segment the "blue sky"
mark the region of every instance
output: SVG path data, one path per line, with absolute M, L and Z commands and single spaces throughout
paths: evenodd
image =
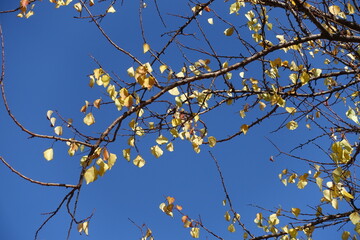
M 256 213 L 262 211 L 249 204 L 257 205 L 273 210 L 281 205 L 285 209 L 296 207 L 311 211 L 305 206 L 318 204 L 322 194 L 316 186 L 311 185 L 300 191 L 293 184 L 285 188 L 277 176 L 283 168 L 295 169 L 301 173 L 310 170 L 307 164 L 284 157 L 275 157 L 275 162 L 269 161 L 269 157 L 278 153 L 265 137 L 269 137 L 284 150 L 289 150 L 298 143 L 306 140 L 311 133 L 303 125 L 291 133 L 286 129 L 270 134 L 279 124 L 281 116 L 271 121 L 264 121 L 261 126 L 251 129 L 246 136 L 241 136 L 227 143 L 220 143 L 214 148 L 203 147 L 200 154 L 195 154 L 189 143 L 176 141 L 174 153 L 167 152 L 157 160 L 147 150 L 142 152 L 148 163 L 141 170 L 121 157 L 122 143 L 109 148 L 119 156 L 115 167 L 102 178 L 84 187 L 81 192 L 78 215 L 80 219 L 94 213 L 89 229 L 89 236 L 80 235 L 73 229 L 71 239 L 140 239 L 140 231 L 127 219 L 130 218 L 139 225 L 145 223 L 153 232 L 156 239 L 190 239 L 189 230 L 183 228 L 178 214 L 172 219 L 161 212 L 158 206 L 168 196 L 175 197 L 177 204 L 183 206 L 185 212 L 195 218 L 200 216 L 204 224 L 225 239 L 238 239 L 243 235 L 239 226 L 234 234 L 226 230 L 228 224 L 223 217 L 228 208 L 221 205 L 224 195 L 215 165 L 208 153 L 209 149 L 219 161 L 233 202 L 244 223 L 256 233 L 260 233 L 253 221 Z M 115 50 L 104 38 L 93 24 L 83 20 L 73 19 L 77 12 L 70 6 L 56 9 L 46 0 L 35 5 L 35 15 L 28 19 L 21 19 L 12 14 L 0 15 L 5 41 L 6 72 L 5 85 L 9 104 L 16 118 L 32 131 L 44 134 L 54 134 L 45 115 L 47 110 L 56 110 L 66 118 L 73 118 L 80 128 L 91 133 L 102 130 L 118 112 L 104 110 L 106 115 L 97 110 L 93 111 L 100 116 L 93 129 L 82 124 L 83 113 L 79 111 L 85 100 L 92 101 L 104 95 L 104 90 L 98 87 L 88 88 L 88 76 L 97 66 L 90 56 L 95 57 L 108 72 L 112 71 L 126 78 L 126 69 L 133 65 L 130 59 Z M 0 188 L 2 192 L 0 200 L 0 239 L 32 239 L 36 230 L 45 219 L 44 213 L 54 211 L 67 190 L 35 185 L 23 180 L 1 164 L 0 169 Z M 0 154 L 16 169 L 27 176 L 40 181 L 57 182 L 76 184 L 81 169 L 79 163 L 80 155 L 69 157 L 63 144 L 54 143 L 55 159 L 48 163 L 43 157 L 43 151 L 51 146 L 54 142 L 31 138 L 14 125 L 2 106 L 0 112 Z M 138 21 L 138 2 L 125 1 L 124 6 L 116 5 L 117 13 L 106 17 L 101 24 L 114 41 L 144 61 L 149 61 L 149 56 L 142 54 L 142 43 Z M 208 115 L 206 119 L 211 127 L 211 135 L 221 138 L 228 135 L 244 123 L 238 112 L 244 103 L 238 103 Z M 161 46 L 168 38 L 158 36 L 164 31 L 156 14 L 154 4 L 149 2 L 144 12 L 145 29 L 151 46 Z M 63 208 L 40 232 L 39 239 L 65 239 L 70 221 L 68 214 Z M 216 46 L 227 52 L 238 51 L 223 34 L 224 26 L 204 26 L 210 38 L 218 40 Z M 181 13 L 189 10 L 185 4 L 165 4 L 159 1 L 162 13 Z M 175 47 L 166 52 L 165 59 L 180 69 L 182 62 L 177 61 L 180 56 Z M 185 20 L 165 15 L 169 31 L 182 24 Z M 314 234 L 314 239 L 334 239 L 333 231 L 321 231 Z M 214 7 L 219 13 L 228 14 L 228 4 L 219 1 Z M 14 8 L 14 1 L 1 0 L 0 10 Z M 308 147 L 301 150 L 304 155 L 326 157 Z M 248 69 L 247 74 L 258 74 L 257 69 Z M 201 230 L 201 239 L 206 239 L 207 234 Z M 326 208 L 331 213 L 335 212 L 330 208 Z M 352 226 L 348 226 L 347 230 L 352 231 Z M 336 232 L 336 236 L 341 236 L 341 232 Z M 201 21 L 206 22 L 205 16 Z

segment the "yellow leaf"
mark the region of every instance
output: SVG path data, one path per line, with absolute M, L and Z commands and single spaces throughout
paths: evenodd
M 127 96 L 124 100 L 124 106 L 125 106 L 129 108 L 133 105 L 133 97 L 134 96 L 131 95 Z
M 52 148 L 50 148 L 48 149 L 43 152 L 44 158 L 48 161 L 53 160 L 53 155 L 54 153 Z
M 347 7 L 349 14 L 354 14 L 355 13 L 355 9 L 353 5 L 348 2 L 347 5 Z
M 82 222 L 84 223 L 79 223 L 77 227 L 78 232 L 80 233 L 84 231 L 85 234 L 88 235 L 88 224 L 89 226 L 88 222 Z
M 236 230 L 233 224 L 230 224 L 227 229 L 228 229 L 229 232 L 235 232 Z
M 145 164 L 146 163 L 144 159 L 139 155 L 133 160 L 134 165 L 139 166 L 137 167 L 142 168 Z
M 130 148 L 126 149 L 124 149 L 122 150 L 123 156 L 127 161 L 130 161 Z
M 107 87 L 109 85 L 111 77 L 110 79 L 110 76 L 107 74 L 102 75 L 99 79 L 100 81 L 101 79 L 101 83 L 102 81 L 104 87 Z
M 100 104 L 102 100 L 100 99 L 98 99 L 94 101 L 93 104 L 96 108 L 100 109 Z
M 89 168 L 85 171 L 84 176 L 85 179 L 87 184 L 88 184 L 96 180 L 97 178 L 97 171 L 95 167 L 93 166 Z
M 298 208 L 292 208 L 291 210 L 292 214 L 296 216 L 297 218 L 300 213 L 300 209 Z
M 158 158 L 163 155 L 163 151 L 158 145 L 154 145 L 156 146 L 151 147 L 151 153 L 157 158 Z
M 285 110 L 289 113 L 293 115 L 296 113 L 296 108 L 292 107 L 286 107 Z
M 161 65 L 159 68 L 161 73 L 163 73 L 167 68 L 167 66 L 165 65 Z
M 171 95 L 176 96 L 180 94 L 180 93 L 177 87 L 175 87 L 173 88 L 168 91 Z
M 50 120 L 51 116 L 53 112 L 52 110 L 48 110 L 46 115 L 48 120 Z
M 214 147 L 216 144 L 216 138 L 212 136 L 208 137 L 209 146 L 212 147 Z
M 213 18 L 208 18 L 208 23 L 212 25 L 213 25 Z
M 149 51 L 150 49 L 150 45 L 146 43 L 144 43 L 143 46 L 143 52 L 145 53 Z
M 298 126 L 297 122 L 295 121 L 291 121 L 287 123 L 286 126 L 289 130 L 295 130 Z
M 92 6 L 95 4 L 94 1 L 95 0 L 90 0 L 89 5 Z
M 75 11 L 81 12 L 82 11 L 82 7 L 81 3 L 77 3 L 73 5 L 75 6 L 73 7 L 77 10 Z
M 342 240 L 348 240 L 350 236 L 350 232 L 346 231 L 345 230 L 342 234 Z
M 347 198 L 354 199 L 354 198 L 350 193 L 346 191 L 346 189 L 342 187 L 341 192 L 342 195 Z
M 135 71 L 133 67 L 131 67 L 127 69 L 127 72 L 130 77 L 135 77 Z
M 224 34 L 227 36 L 231 36 L 233 34 L 234 30 L 234 28 L 232 27 L 225 29 Z
M 115 13 L 116 11 L 114 7 L 112 6 L 110 6 L 107 10 L 106 12 L 109 13 Z
M 360 216 L 358 212 L 354 212 L 350 214 L 349 217 L 349 218 L 354 225 L 360 222 Z
M 51 117 L 50 119 L 50 123 L 52 127 L 54 127 L 56 120 L 56 118 L 55 117 Z
M 172 142 L 171 142 L 167 144 L 166 149 L 171 152 L 175 151 L 174 150 L 174 147 Z
M 168 139 L 162 135 L 161 135 L 156 139 L 156 143 L 160 145 L 164 144 L 168 142 Z
M 200 230 L 199 228 L 195 227 L 193 227 L 190 231 L 190 235 L 194 238 L 199 238 Z
M 273 214 L 269 216 L 269 224 L 274 225 L 276 225 L 280 223 L 280 221 L 277 217 L 277 214 Z
M 245 135 L 248 131 L 248 125 L 244 124 L 241 126 L 241 130 L 244 134 Z
M 58 135 L 61 136 L 63 132 L 63 130 L 61 126 L 58 126 L 54 128 L 54 132 Z
M 108 166 L 110 170 L 114 165 L 117 159 L 117 155 L 112 153 L 110 153 L 110 155 L 107 161 L 108 161 Z
M 155 83 L 155 78 L 151 76 L 146 78 L 145 78 L 143 83 L 142 86 L 143 87 L 147 88 L 149 90 L 152 88 Z
M 226 221 L 230 221 L 231 219 L 231 217 L 228 211 L 227 210 L 224 216 L 224 217 Z
M 89 126 L 95 123 L 95 119 L 92 113 L 88 113 L 84 118 L 83 121 L 85 124 Z
M 329 5 L 329 9 L 330 13 L 334 15 L 338 15 L 341 11 L 340 7 L 336 5 L 331 5 L 330 7 Z

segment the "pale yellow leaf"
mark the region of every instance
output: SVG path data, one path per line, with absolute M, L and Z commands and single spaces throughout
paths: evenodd
M 85 171 L 84 176 L 85 179 L 87 184 L 88 184 L 96 180 L 97 178 L 97 171 L 95 167 L 93 166 L 89 168 Z
M 161 65 L 159 68 L 161 73 L 163 73 L 167 68 L 167 66 L 165 65 Z
M 129 108 L 133 105 L 133 97 L 134 96 L 131 95 L 127 96 L 124 100 L 124 106 L 125 106 Z
M 292 107 L 286 107 L 285 110 L 289 113 L 293 115 L 296 113 L 296 108 Z
M 58 135 L 61 136 L 63 132 L 63 128 L 60 126 L 58 126 L 54 128 L 54 132 Z
M 144 43 L 143 46 L 143 53 L 145 53 L 149 51 L 150 49 L 150 45 L 146 43 Z
M 330 6 L 329 7 L 329 12 L 333 14 L 334 15 L 338 15 L 341 11 L 340 7 L 336 5 L 332 5 Z
M 195 238 L 199 238 L 200 233 L 200 229 L 196 227 L 193 227 L 190 231 L 190 233 L 191 237 Z
M 82 11 L 82 7 L 81 3 L 77 3 L 73 5 L 75 6 L 73 7 L 77 10 L 75 11 L 81 12 Z
M 107 161 L 108 161 L 108 166 L 110 170 L 114 165 L 115 164 L 117 159 L 117 155 L 112 153 L 110 153 L 110 155 Z
M 95 119 L 92 113 L 88 113 L 84 118 L 83 121 L 85 124 L 89 126 L 95 123 Z
M 52 127 L 54 127 L 56 120 L 56 118 L 55 117 L 51 117 L 50 119 L 50 123 Z
M 53 160 L 53 156 L 54 152 L 52 148 L 50 148 L 48 149 L 43 152 L 44 158 L 48 161 L 49 161 Z
M 213 25 L 214 21 L 213 23 L 213 18 L 208 18 L 208 20 L 207 20 L 209 24 Z
M 180 93 L 177 87 L 175 87 L 173 88 L 168 91 L 171 95 L 176 96 L 180 94 Z
M 51 116 L 53 112 L 52 110 L 48 110 L 46 115 L 48 120 L 52 119 L 51 118 Z
M 349 217 L 349 218 L 354 225 L 360 222 L 360 216 L 358 212 L 354 212 L 350 214 Z
M 116 12 L 115 8 L 111 5 L 107 10 L 106 12 L 109 13 L 115 13 Z

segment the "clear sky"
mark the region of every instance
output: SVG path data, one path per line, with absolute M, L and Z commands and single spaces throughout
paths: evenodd
M 195 153 L 188 142 L 176 141 L 174 153 L 165 152 L 161 158 L 156 159 L 147 151 L 142 151 L 147 163 L 141 170 L 121 157 L 122 143 L 109 147 L 119 156 L 115 167 L 102 178 L 82 188 L 79 204 L 78 218 L 84 218 L 94 213 L 89 229 L 89 236 L 80 235 L 73 229 L 71 239 L 139 239 L 141 235 L 138 229 L 129 219 L 139 225 L 146 224 L 153 232 L 156 239 L 190 239 L 189 230 L 182 227 L 179 214 L 172 219 L 159 210 L 159 204 L 165 201 L 166 196 L 173 196 L 186 214 L 195 218 L 200 216 L 205 226 L 226 239 L 241 239 L 242 232 L 239 226 L 234 234 L 226 230 L 228 224 L 223 217 L 228 208 L 221 203 L 225 197 L 215 165 L 209 154 L 209 149 L 219 161 L 232 200 L 244 223 L 256 233 L 260 233 L 253 221 L 257 212 L 268 213 L 250 205 L 256 205 L 273 210 L 280 206 L 286 209 L 297 207 L 309 212 L 314 212 L 307 205 L 318 204 L 322 194 L 313 184 L 300 191 L 293 185 L 286 187 L 279 181 L 278 175 L 284 167 L 305 173 L 310 169 L 305 163 L 284 157 L 275 157 L 275 162 L 269 161 L 269 157 L 278 153 L 266 136 L 284 150 L 289 150 L 312 135 L 303 124 L 295 132 L 284 129 L 272 134 L 282 121 L 280 117 L 251 129 L 246 136 L 242 135 L 227 143 L 218 143 L 215 148 L 203 147 L 200 154 Z M 6 73 L 5 86 L 9 104 L 16 118 L 32 131 L 44 134 L 54 134 L 46 117 L 47 110 L 56 110 L 65 118 L 73 118 L 78 127 L 90 133 L 100 132 L 118 113 L 113 111 L 94 111 L 100 116 L 92 129 L 82 124 L 83 114 L 79 111 L 85 100 L 92 101 L 105 95 L 102 88 L 96 87 L 92 89 L 88 87 L 88 76 L 97 66 L 90 56 L 96 58 L 107 70 L 126 78 L 126 71 L 132 64 L 131 60 L 110 46 L 93 23 L 73 18 L 78 15 L 72 5 L 58 9 L 46 0 L 35 4 L 35 15 L 27 19 L 16 18 L 16 14 L 1 14 L 0 20 L 5 40 Z M 0 155 L 16 169 L 25 175 L 39 181 L 76 184 L 80 170 L 79 160 L 82 155 L 68 156 L 64 144 L 29 137 L 16 126 L 7 115 L 5 108 L 0 106 Z M 44 214 L 55 210 L 67 190 L 36 185 L 21 179 L 4 166 L 0 164 L 0 239 L 8 240 L 33 239 L 35 232 L 46 218 Z M 124 0 L 124 6 L 116 5 L 117 12 L 106 17 L 101 24 L 113 40 L 145 62 L 151 59 L 142 53 L 141 31 L 138 22 L 138 1 Z M 162 32 L 174 29 L 186 20 L 167 15 L 167 13 L 190 15 L 188 5 L 158 1 L 167 25 L 165 31 L 155 11 L 154 1 L 148 1 L 148 7 L 144 11 L 145 32 L 152 47 L 161 47 L 168 38 L 159 36 Z M 206 119 L 210 127 L 211 135 L 222 139 L 246 122 L 238 114 L 244 103 L 240 102 L 208 115 Z M 63 208 L 39 233 L 39 240 L 58 240 L 66 238 L 70 217 Z M 224 28 L 215 24 L 204 29 L 212 38 L 218 39 L 217 45 L 224 53 L 238 50 L 223 34 Z M 183 63 L 175 47 L 169 49 L 164 58 L 180 69 Z M 316 232 L 313 239 L 329 239 L 340 238 L 341 232 L 327 231 Z M 43 151 L 54 144 L 55 153 L 54 160 L 47 162 L 43 157 Z M 17 4 L 16 0 L 0 0 L 0 10 L 13 9 Z M 227 14 L 229 5 L 220 1 L 213 6 L 221 14 Z M 303 148 L 301 153 L 306 156 L 326 157 L 311 148 Z M 250 67 L 246 73 L 257 75 L 259 70 Z M 211 236 L 201 231 L 201 240 Z M 330 208 L 323 208 L 330 213 L 337 213 Z M 345 226 L 352 233 L 353 226 Z M 143 144 L 149 144 L 149 140 L 145 139 Z M 206 22 L 206 16 L 201 21 Z

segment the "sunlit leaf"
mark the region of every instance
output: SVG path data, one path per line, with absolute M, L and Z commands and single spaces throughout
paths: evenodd
M 359 213 L 355 211 L 356 212 L 351 213 L 349 216 L 349 218 L 354 225 L 360 222 L 360 217 Z
M 106 12 L 109 13 L 115 13 L 116 12 L 115 8 L 111 5 L 107 10 Z
M 292 208 L 291 210 L 292 214 L 296 216 L 297 218 L 300 213 L 300 209 L 298 208 Z
M 175 87 L 173 88 L 168 91 L 171 95 L 176 96 L 180 94 L 180 93 L 177 87 Z
M 161 135 L 156 139 L 156 143 L 160 145 L 165 144 L 168 142 L 168 139 L 162 135 Z
M 171 152 L 175 151 L 174 150 L 174 147 L 172 142 L 171 142 L 167 144 L 166 149 Z
M 296 108 L 292 107 L 286 107 L 285 110 L 289 113 L 293 115 L 296 113 Z
M 109 163 L 107 163 L 110 170 L 115 164 L 117 159 L 117 155 L 112 153 L 110 153 L 110 155 L 107 161 Z
M 122 150 L 123 156 L 127 161 L 130 161 L 130 148 L 126 149 L 124 149 Z
M 131 95 L 127 96 L 124 100 L 124 106 L 125 106 L 129 108 L 133 105 L 133 97 L 134 96 Z
M 54 128 L 55 135 L 56 134 L 58 135 L 61 136 L 63 132 L 63 128 L 60 126 L 58 126 Z
M 163 73 L 167 68 L 167 66 L 165 65 L 161 65 L 159 68 L 161 73 Z
M 231 217 L 228 211 L 227 210 L 224 216 L 224 217 L 226 221 L 230 221 L 231 219 Z
M 190 233 L 191 237 L 195 238 L 199 238 L 200 233 L 200 229 L 196 227 L 192 227 L 194 228 L 191 228 Z
M 50 119 L 50 123 L 52 127 L 54 127 L 56 122 L 56 118 L 55 117 L 51 117 Z
M 145 165 L 145 161 L 139 154 L 133 161 L 134 165 L 139 166 L 137 167 L 141 168 Z
M 336 5 L 332 5 L 330 6 L 329 7 L 329 12 L 333 14 L 334 15 L 338 15 L 341 11 L 340 7 Z
M 208 137 L 209 146 L 212 147 L 214 147 L 216 144 L 216 138 L 212 136 Z
M 82 11 L 82 7 L 81 3 L 77 3 L 73 5 L 75 6 L 73 7 L 77 10 L 75 11 L 81 12 Z
M 163 155 L 163 151 L 158 145 L 154 145 L 156 146 L 151 147 L 151 153 L 157 158 L 158 158 Z
M 241 130 L 244 134 L 245 135 L 248 131 L 248 125 L 244 124 L 241 126 Z
M 54 152 L 52 148 L 50 148 L 48 149 L 43 152 L 44 158 L 48 161 L 49 161 L 53 160 L 53 156 Z
M 89 168 L 85 171 L 84 176 L 85 179 L 87 184 L 88 184 L 96 180 L 97 178 L 97 171 L 95 167 L 93 166 Z
M 233 34 L 234 30 L 234 28 L 232 27 L 225 29 L 224 34 L 227 36 L 231 36 Z
M 146 43 L 144 43 L 143 46 L 143 53 L 145 53 L 149 51 L 150 49 L 150 45 Z
M 288 122 L 286 125 L 286 127 L 290 130 L 294 130 L 298 127 L 298 123 L 297 122 L 292 120 L 293 121 Z
M 236 230 L 233 224 L 230 224 L 227 229 L 228 229 L 229 232 L 235 232 Z
M 89 126 L 95 123 L 95 119 L 92 113 L 91 112 L 89 113 L 84 117 L 83 122 L 87 125 Z
M 208 18 L 207 20 L 209 24 L 213 25 L 214 23 L 213 18 Z
M 346 116 L 353 121 L 359 125 L 360 125 L 360 123 L 357 116 L 355 112 L 352 108 L 349 107 L 349 109 L 346 113 Z

